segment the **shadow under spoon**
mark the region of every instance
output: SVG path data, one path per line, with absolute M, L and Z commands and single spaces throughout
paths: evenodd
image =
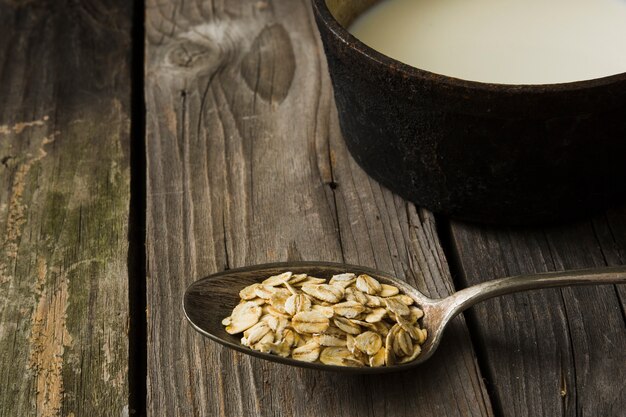
M 241 352 L 275 362 L 301 367 L 355 374 L 370 374 L 400 371 L 414 367 L 429 359 L 438 347 L 447 324 L 458 314 L 477 303 L 495 297 L 522 291 L 565 286 L 612 284 L 626 283 L 626 266 L 523 275 L 497 279 L 481 283 L 461 290 L 447 297 L 440 299 L 429 298 L 405 282 L 397 279 L 386 273 L 359 266 L 324 262 L 290 262 L 258 265 L 221 272 L 196 281 L 186 289 L 183 301 L 183 307 L 186 318 L 198 332 L 223 345 Z M 414 299 L 416 303 L 424 312 L 421 327 L 427 329 L 428 337 L 422 347 L 422 353 L 412 362 L 390 366 L 376 367 L 344 367 L 327 365 L 317 362 L 312 363 L 300 361 L 254 350 L 240 344 L 240 337 L 228 334 L 221 322 L 240 301 L 239 291 L 249 285 L 262 281 L 268 277 L 290 270 L 293 274 L 305 273 L 314 277 L 329 278 L 333 275 L 348 272 L 359 274 L 367 274 L 386 284 L 397 286 L 400 290 Z

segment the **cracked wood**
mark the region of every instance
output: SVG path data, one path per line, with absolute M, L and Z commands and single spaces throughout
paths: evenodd
M 128 415 L 128 338 L 125 331 L 128 319 L 127 228 L 129 196 L 129 117 L 130 77 L 128 46 L 130 42 L 130 10 L 125 2 L 20 2 L 0 0 L 0 161 L 0 376 L 0 416 L 19 416 Z
M 482 354 L 483 368 L 489 381 L 497 414 L 504 416 L 592 416 L 621 417 L 626 407 L 626 323 L 625 319 L 626 285 L 554 289 L 516 294 L 478 304 L 468 315 Z M 527 273 L 621 265 L 626 264 L 626 208 L 619 208 L 585 221 L 557 227 L 528 229 L 487 228 L 452 222 L 451 233 L 464 283 L 469 285 L 498 277 Z
M 491 407 L 462 318 L 457 319 L 447 332 L 443 347 L 429 363 L 409 373 L 353 378 L 278 365 L 233 352 L 201 337 L 186 323 L 180 310 L 184 287 L 197 279 L 223 269 L 281 260 L 319 260 L 351 262 L 391 272 L 432 296 L 445 296 L 453 290 L 449 271 L 436 235 L 434 217 L 399 198 L 369 179 L 349 156 L 341 138 L 322 47 L 306 0 L 243 1 L 147 1 L 146 19 L 147 193 L 148 415 L 355 416 L 492 416 Z

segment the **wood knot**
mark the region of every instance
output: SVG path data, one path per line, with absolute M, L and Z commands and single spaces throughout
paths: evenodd
M 166 63 L 170 66 L 184 69 L 205 68 L 214 66 L 219 59 L 219 51 L 217 51 L 207 44 L 201 44 L 188 40 L 183 40 L 171 46 L 166 55 Z
M 180 33 L 174 37 L 165 49 L 162 59 L 165 64 L 161 67 L 168 72 L 180 73 L 196 77 L 201 74 L 211 73 L 220 67 L 230 62 L 237 62 L 241 50 L 246 50 L 245 43 L 248 38 L 248 32 L 254 30 L 247 21 L 233 20 L 207 22 L 189 27 L 187 31 Z
M 295 57 L 291 40 L 285 28 L 280 24 L 276 23 L 263 28 L 250 47 L 241 64 L 241 74 L 249 88 L 254 91 L 263 99 L 270 102 L 280 103 L 286 98 L 293 80 L 295 71 Z

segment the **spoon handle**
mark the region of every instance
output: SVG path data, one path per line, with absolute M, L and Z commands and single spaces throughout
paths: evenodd
M 598 268 L 557 272 L 553 272 L 513 276 L 484 282 L 461 290 L 448 297 L 450 318 L 454 316 L 477 303 L 494 297 L 523 291 L 565 286 L 581 285 L 626 284 L 626 266 Z

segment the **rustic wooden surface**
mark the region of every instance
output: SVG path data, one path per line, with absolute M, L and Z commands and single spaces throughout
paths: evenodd
M 268 2 L 255 0 L 231 2 L 184 1 L 150 1 L 147 6 L 146 87 L 148 184 L 147 188 L 148 312 L 148 416 L 168 415 L 351 416 L 357 415 L 402 416 L 491 416 L 491 409 L 463 321 L 459 319 L 449 331 L 446 347 L 428 364 L 416 370 L 396 375 L 353 377 L 285 367 L 233 352 L 201 337 L 186 324 L 180 309 L 184 287 L 200 277 L 228 268 L 280 260 L 322 260 L 355 263 L 392 272 L 430 294 L 442 296 L 453 290 L 450 275 L 436 236 L 433 216 L 398 198 L 368 178 L 349 157 L 341 139 L 324 57 L 307 0 L 279 0 Z
M 348 155 L 341 138 L 326 66 L 307 0 L 150 0 L 146 6 L 145 103 L 147 310 L 144 318 L 139 279 L 128 266 L 142 262 L 140 236 L 129 239 L 129 229 L 141 234 L 141 183 L 131 201 L 130 174 L 143 178 L 141 159 L 130 161 L 130 125 L 142 124 L 140 105 L 131 110 L 131 77 L 140 90 L 142 80 L 130 69 L 132 6 L 130 2 L 0 0 L 0 285 L 0 416 L 242 416 L 355 416 L 622 416 L 626 405 L 626 287 L 620 286 L 551 290 L 514 295 L 480 304 L 452 324 L 437 355 L 423 367 L 397 375 L 347 377 L 273 364 L 229 351 L 195 333 L 182 317 L 181 298 L 187 284 L 210 273 L 234 267 L 281 260 L 328 260 L 371 266 L 397 275 L 431 296 L 445 296 L 458 287 L 517 273 L 622 264 L 626 263 L 626 208 L 616 209 L 574 225 L 531 229 L 487 228 L 439 219 L 390 193 L 368 178 Z M 129 400 L 142 407 L 143 377 L 147 384 L 146 409 L 130 410 Z M 139 327 L 128 336 L 129 322 L 139 326 L 147 319 L 147 341 Z M 147 375 L 142 364 L 142 350 L 147 349 Z M 141 19 L 133 22 L 140 39 Z
M 128 340 L 126 332 L 128 319 L 127 233 L 129 196 L 129 111 L 130 93 L 129 54 L 131 18 L 126 1 L 38 2 L 0 0 L 0 231 L 1 235 L 0 264 L 0 416 L 87 416 L 128 414 Z
M 558 289 L 523 293 L 488 301 L 473 308 L 468 319 L 476 337 L 476 349 L 480 352 L 482 368 L 487 379 L 496 414 L 504 416 L 594 416 L 623 417 L 626 403 L 626 285 Z M 521 229 L 486 228 L 453 222 L 451 228 L 452 238 L 462 280 L 469 285 L 496 277 L 525 273 L 619 265 L 626 264 L 626 206 L 575 224 L 549 228 Z

